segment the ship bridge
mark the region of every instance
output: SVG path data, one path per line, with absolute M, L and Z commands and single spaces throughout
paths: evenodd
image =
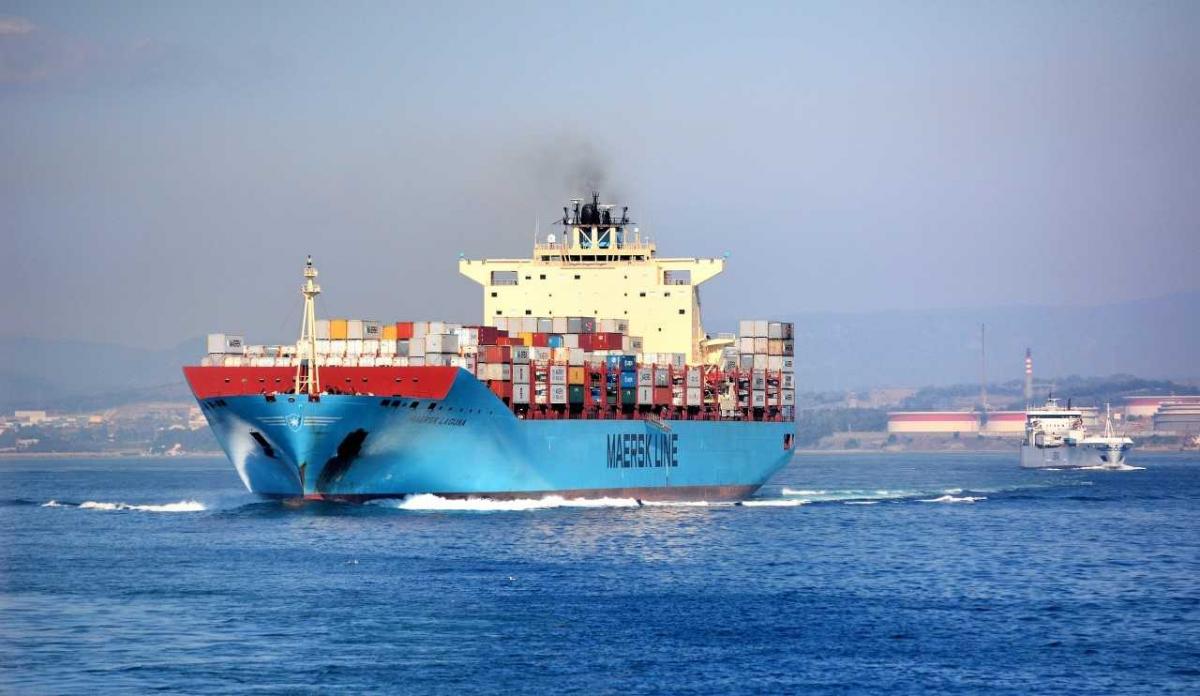
M 615 215 L 616 206 L 602 203 L 594 192 L 590 201 L 573 199 L 559 222 L 562 232 L 536 239 L 530 259 L 460 259 L 459 272 L 483 286 L 485 325 L 495 325 L 497 319 L 509 317 L 590 317 L 628 320 L 630 334 L 643 337 L 643 353 L 683 353 L 691 363 L 711 361 L 721 348 L 721 343 L 707 340 L 701 323 L 699 286 L 724 270 L 724 258 L 659 258 L 654 243 L 641 237 L 640 231 L 629 222 L 627 206 Z

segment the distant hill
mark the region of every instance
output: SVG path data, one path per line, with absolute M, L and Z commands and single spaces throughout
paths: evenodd
M 1193 379 L 1200 376 L 1200 290 L 1158 298 L 1089 307 L 1020 306 L 987 308 L 857 313 L 797 312 L 786 318 L 796 322 L 797 388 L 807 391 L 858 389 L 876 386 L 912 386 L 978 383 L 980 366 L 979 323 L 987 324 L 987 373 L 991 382 L 1022 378 L 1025 347 L 1033 348 L 1036 374 L 1040 376 L 1132 374 L 1147 378 Z M 735 318 L 706 319 L 706 327 L 736 327 Z
M 858 313 L 799 312 L 785 318 L 796 322 L 797 382 L 801 391 L 855 390 L 878 386 L 941 386 L 979 382 L 979 323 L 987 323 L 988 381 L 1001 382 L 1021 378 L 1026 345 L 1034 350 L 1035 371 L 1040 379 L 1069 375 L 1103 375 L 1124 374 L 1153 379 L 1193 379 L 1200 376 L 1200 290 L 1153 299 L 1090 307 L 1042 307 L 1036 306 Z M 20 408 L 97 408 L 147 400 L 189 398 L 179 366 L 197 360 L 204 350 L 203 338 L 189 339 L 172 348 L 158 351 L 104 343 L 0 337 L 0 410 Z M 736 318 L 706 317 L 710 329 L 736 327 Z
M 0 399 L 0 410 L 9 411 L 19 408 L 37 408 L 70 410 L 100 408 L 147 400 L 172 400 L 189 398 L 179 366 L 196 360 L 204 350 L 203 339 L 192 339 L 166 350 L 155 350 L 86 341 L 0 337 Z

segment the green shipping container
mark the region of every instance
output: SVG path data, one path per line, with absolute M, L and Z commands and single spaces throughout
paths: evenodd
M 568 401 L 572 404 L 580 404 L 584 403 L 585 397 L 585 388 L 583 385 L 575 384 L 571 384 L 568 388 Z
M 621 391 L 621 401 L 622 405 L 637 405 L 637 388 L 623 388 Z

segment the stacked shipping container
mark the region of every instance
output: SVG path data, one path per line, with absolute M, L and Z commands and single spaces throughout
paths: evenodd
M 743 320 L 735 346 L 721 365 L 689 365 L 686 354 L 643 354 L 640 338 L 628 335 L 627 321 L 586 317 L 516 317 L 497 319 L 497 326 L 466 326 L 434 321 L 382 323 L 376 321 L 335 319 L 316 322 L 316 357 L 319 365 L 356 367 L 453 366 L 469 371 L 519 414 L 531 418 L 629 417 L 650 412 L 676 418 L 791 419 L 795 401 L 793 332 L 791 323 Z M 297 366 L 310 355 L 308 346 L 244 346 L 240 337 L 217 334 L 209 336 L 207 364 L 230 366 Z

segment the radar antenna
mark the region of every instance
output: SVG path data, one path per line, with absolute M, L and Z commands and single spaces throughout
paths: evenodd
M 320 391 L 319 369 L 316 350 L 315 311 L 315 298 L 322 291 L 315 281 L 318 273 L 309 254 L 303 273 L 304 281 L 301 290 L 304 300 L 304 309 L 300 336 L 297 346 L 298 361 L 295 380 L 295 393 L 300 394 L 302 390 L 310 396 L 316 396 Z

